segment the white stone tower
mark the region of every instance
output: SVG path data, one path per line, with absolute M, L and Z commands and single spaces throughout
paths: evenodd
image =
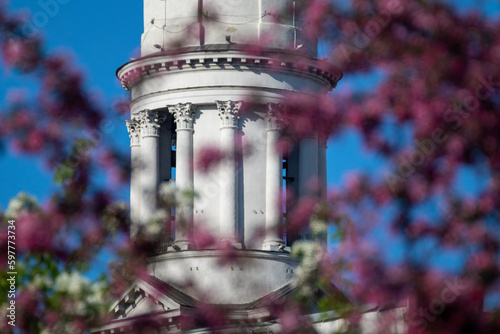
M 165 232 L 170 242 L 149 259 L 149 278 L 138 280 L 114 306 L 116 321 L 100 331 L 127 327 L 137 317 L 153 313 L 169 320 L 165 328 L 180 329 L 176 319 L 198 302 L 230 306 L 239 312 L 235 317 L 256 317 L 257 321 L 265 320 L 265 313 L 253 314 L 263 297 L 288 294 L 298 261 L 288 253 L 290 243 L 299 238 L 307 238 L 307 230 L 301 235 L 286 235 L 286 217 L 281 200 L 285 182 L 299 196 L 307 195 L 309 181 L 316 178 L 326 188 L 326 141 L 314 135 L 304 140 L 285 158 L 276 146 L 282 125 L 281 112 L 289 94 L 300 94 L 314 105 L 317 95 L 333 88 L 342 75 L 316 58 L 317 41 L 304 39 L 300 26 L 306 24 L 301 17 L 303 1 L 278 0 L 144 0 L 144 31 L 141 44 L 141 57 L 122 66 L 116 73 L 124 87 L 131 92 L 131 119 L 127 121 L 131 142 L 132 168 L 131 192 L 132 237 L 150 223 L 158 207 L 157 192 L 161 184 L 172 183 L 182 192 L 195 192 L 194 201 L 185 201 L 176 206 L 171 229 Z M 209 147 L 217 149 L 224 156 L 219 164 L 207 171 L 197 170 L 194 165 L 199 154 Z M 217 245 L 202 250 L 191 237 L 200 229 L 216 236 Z M 220 260 L 227 255 L 228 246 L 239 256 L 228 266 L 219 266 Z

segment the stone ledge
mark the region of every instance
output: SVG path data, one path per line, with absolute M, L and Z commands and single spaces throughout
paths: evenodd
M 306 73 L 315 76 L 319 77 L 327 81 L 331 89 L 335 88 L 338 82 L 342 77 L 342 72 L 326 62 L 315 58 L 311 58 L 299 55 L 291 55 L 284 53 L 267 56 L 256 56 L 243 53 L 229 54 L 224 50 L 222 54 L 211 51 L 213 53 L 195 54 L 191 53 L 177 54 L 160 53 L 149 57 L 137 59 L 122 66 L 117 72 L 117 76 L 120 80 L 124 88 L 128 90 L 132 85 L 146 75 L 152 75 L 156 73 L 181 71 L 186 70 L 234 69 L 239 70 L 263 69 L 276 70 L 284 69 L 293 71 L 302 75 Z

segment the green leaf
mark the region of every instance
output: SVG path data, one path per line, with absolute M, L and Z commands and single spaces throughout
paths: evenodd
M 56 169 L 56 171 L 54 177 L 54 183 L 58 184 L 62 184 L 63 183 L 67 180 L 72 178 L 74 174 L 74 169 L 64 163 L 59 165 Z

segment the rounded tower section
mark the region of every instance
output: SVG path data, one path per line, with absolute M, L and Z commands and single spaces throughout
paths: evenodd
M 172 225 L 165 234 L 170 239 L 150 261 L 151 274 L 196 298 L 206 298 L 194 291 L 186 291 L 182 283 L 190 280 L 217 294 L 208 301 L 219 304 L 249 303 L 290 283 L 298 262 L 287 253 L 291 242 L 306 235 L 286 235 L 286 219 L 281 202 L 284 182 L 300 196 L 307 193 L 308 181 L 315 178 L 326 184 L 326 145 L 315 134 L 300 143 L 286 161 L 276 145 L 282 128 L 283 107 L 289 94 L 297 94 L 314 105 L 319 94 L 324 94 L 335 87 L 342 73 L 316 57 L 317 40 L 305 41 L 301 35 L 303 1 L 281 0 L 144 0 L 144 31 L 141 44 L 141 57 L 120 67 L 116 74 L 131 95 L 131 118 L 127 123 L 131 139 L 132 158 L 131 213 L 133 236 L 150 223 L 158 208 L 157 193 L 161 183 L 172 183 L 180 192 L 197 194 L 192 200 L 180 201 L 172 215 Z M 198 157 L 209 148 L 221 154 L 221 162 L 207 171 L 195 168 Z M 228 248 L 239 254 L 237 265 L 228 270 L 217 268 L 218 259 L 225 256 Z M 218 243 L 210 249 L 201 249 L 193 237 L 200 230 L 214 236 Z M 231 291 L 224 292 L 221 286 L 227 286 Z

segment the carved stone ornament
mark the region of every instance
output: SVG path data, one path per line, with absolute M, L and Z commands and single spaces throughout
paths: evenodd
M 283 127 L 283 120 L 284 108 L 285 108 L 282 104 L 268 103 L 268 109 L 266 117 L 267 125 L 267 130 L 270 131 L 280 131 Z
M 144 110 L 140 112 L 139 117 L 141 125 L 141 133 L 142 137 L 159 137 L 160 133 L 160 127 L 162 122 L 166 119 L 165 115 L 160 114 L 157 110 Z
M 141 132 L 140 123 L 136 118 L 132 118 L 132 119 L 126 121 L 127 130 L 129 134 L 130 142 L 130 146 L 139 146 L 140 144 L 140 138 Z
M 190 103 L 185 103 L 183 104 L 179 104 L 172 106 L 168 106 L 169 111 L 173 116 L 177 126 L 177 130 L 193 130 L 194 112 L 193 105 Z
M 219 112 L 218 114 L 221 120 L 221 128 L 229 127 L 236 128 L 238 127 L 239 113 L 242 103 L 241 101 L 234 101 L 228 100 L 230 101 L 216 101 L 217 107 Z

